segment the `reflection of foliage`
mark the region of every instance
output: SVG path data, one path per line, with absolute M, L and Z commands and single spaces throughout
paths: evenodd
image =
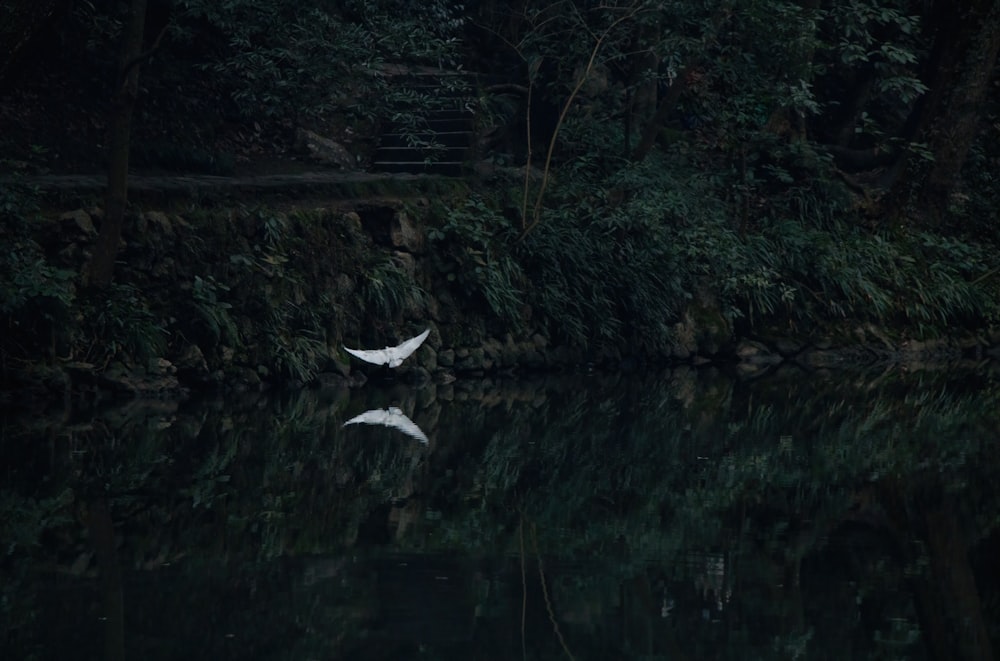
M 10 555 L 21 552 L 37 550 L 41 545 L 41 539 L 44 531 L 69 524 L 66 508 L 73 500 L 73 493 L 67 489 L 52 496 L 39 499 L 18 497 L 12 492 L 0 492 L 0 536 L 4 541 L 4 553 Z
M 203 507 L 210 508 L 217 497 L 224 497 L 227 493 L 219 491 L 230 481 L 228 470 L 238 448 L 238 443 L 232 440 L 222 448 L 214 448 L 201 465 L 193 474 L 190 487 L 185 488 L 180 492 L 190 496 L 194 508 Z
M 33 583 L 38 579 L 28 559 L 41 554 L 45 534 L 54 529 L 65 529 L 70 522 L 69 507 L 74 499 L 69 488 L 41 498 L 27 497 L 4 490 L 0 491 L 0 537 L 3 541 L 0 569 L 0 619 L 4 624 L 3 636 L 0 640 L 0 646 L 5 652 L 36 647 L 37 641 L 44 637 L 36 620 L 38 605 L 33 593 Z M 19 658 L 16 654 L 7 658 Z
M 43 486 L 46 496 L 5 484 L 0 493 L 6 539 L 16 543 L 7 553 L 49 557 L 56 563 L 78 554 L 61 546 L 79 535 L 73 509 L 93 493 L 107 494 L 119 518 L 122 555 L 153 567 L 174 557 L 221 553 L 216 541 L 224 537 L 227 558 L 253 564 L 286 557 L 334 553 L 357 543 L 364 521 L 386 526 L 385 507 L 411 501 L 422 514 L 393 545 L 494 556 L 499 548 L 517 556 L 520 517 L 535 534 L 555 591 L 584 593 L 594 585 L 587 576 L 570 585 L 550 558 L 591 558 L 603 581 L 620 582 L 658 567 L 691 580 L 705 573 L 705 560 L 690 561 L 691 550 L 721 549 L 727 572 L 738 570 L 744 585 L 771 581 L 768 565 L 823 552 L 826 534 L 851 511 L 861 492 L 887 481 L 925 493 L 940 490 L 967 504 L 975 514 L 976 540 L 994 533 L 1000 525 L 1000 496 L 992 482 L 998 467 L 990 449 L 1000 409 L 998 385 L 989 381 L 974 389 L 928 378 L 883 378 L 831 389 L 795 374 L 746 387 L 709 374 L 699 380 L 678 370 L 670 378 L 598 379 L 582 390 L 577 377 L 536 391 L 525 387 L 447 401 L 434 399 L 432 390 L 354 392 L 311 391 L 219 404 L 187 404 L 176 410 L 123 409 L 101 414 L 98 422 L 75 428 L 57 480 Z M 362 410 L 398 404 L 420 421 L 433 440 L 430 450 L 383 427 L 340 427 L 345 420 Z M 927 562 L 918 555 L 898 570 L 866 570 L 849 596 L 852 604 L 897 590 L 906 572 L 919 573 Z M 885 620 L 872 629 L 872 644 L 911 644 L 911 619 Z M 776 655 L 819 646 L 822 632 L 793 629 L 770 641 Z M 859 566 L 885 551 L 859 543 L 850 549 Z M 781 620 L 774 604 L 756 604 L 759 616 Z M 19 485 L 31 483 L 21 468 Z M 735 598 L 754 599 L 751 589 Z
M 813 390 L 797 385 L 796 401 L 778 406 L 766 390 L 744 403 L 739 389 L 730 397 L 704 392 L 718 401 L 704 412 L 672 396 L 688 386 L 620 380 L 590 394 L 556 389 L 539 402 L 483 408 L 472 402 L 456 402 L 441 410 L 434 435 L 481 438 L 465 448 L 462 461 L 477 462 L 460 488 L 460 502 L 478 501 L 524 509 L 546 530 L 573 520 L 587 520 L 593 536 L 604 525 L 646 528 L 649 516 L 665 511 L 693 522 L 716 516 L 749 497 L 757 501 L 788 491 L 782 499 L 792 510 L 815 507 L 834 490 L 840 492 L 888 476 L 943 475 L 947 489 L 960 489 L 976 476 L 967 473 L 985 455 L 997 394 L 992 390 L 964 392 L 941 386 L 902 390 L 903 398 L 873 397 L 868 391 L 833 401 L 820 386 Z M 186 466 L 189 493 L 206 493 L 203 481 L 227 482 L 248 469 L 247 460 L 263 461 L 270 490 L 283 482 L 294 490 L 304 485 L 288 471 L 342 472 L 344 484 L 366 485 L 378 499 L 388 495 L 412 468 L 407 442 L 381 427 L 340 431 L 340 422 L 363 408 L 390 405 L 381 399 L 347 409 L 344 402 L 324 403 L 308 392 L 285 403 L 276 402 L 254 415 L 251 411 L 206 419 L 196 427 L 201 459 L 173 454 L 188 441 L 165 441 L 160 437 L 185 433 L 191 426 L 159 415 L 130 415 L 115 423 L 127 426 L 114 437 L 129 436 L 128 451 L 106 449 L 93 430 L 75 441 L 77 456 L 89 462 L 88 470 L 115 492 L 129 492 L 144 482 L 162 480 Z M 886 397 L 900 386 L 891 380 L 881 387 Z M 211 507 L 211 498 L 198 497 L 204 506 Z

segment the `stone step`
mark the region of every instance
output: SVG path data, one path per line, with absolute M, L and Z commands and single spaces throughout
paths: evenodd
M 402 99 L 396 102 L 395 111 L 400 114 L 409 112 L 416 121 L 412 123 L 385 118 L 372 169 L 388 173 L 429 173 L 454 176 L 463 174 L 474 136 L 477 76 L 471 72 L 413 68 L 392 65 L 386 67 L 391 86 L 396 90 L 412 92 L 420 98 L 412 100 Z M 414 142 L 427 143 L 425 147 Z
M 458 97 L 467 97 L 472 96 L 475 86 L 473 80 L 466 83 L 446 85 L 432 80 L 410 81 L 394 79 L 390 86 L 395 89 L 405 89 L 430 95 L 435 98 Z
M 383 131 L 387 133 L 396 133 L 403 132 L 408 129 L 412 131 L 437 132 L 449 132 L 462 131 L 471 132 L 474 123 L 472 115 L 456 117 L 440 117 L 435 114 L 420 116 L 415 116 L 413 126 L 408 126 L 406 121 L 390 119 L 383 122 Z
M 375 161 L 411 161 L 429 159 L 437 161 L 459 161 L 463 160 L 468 150 L 468 145 L 458 147 L 434 149 L 435 148 L 417 148 L 401 146 L 395 147 L 380 146 L 375 152 Z
M 464 172 L 465 164 L 460 161 L 439 161 L 435 162 L 419 161 L 375 161 L 372 166 L 374 170 L 385 173 L 438 174 L 448 176 L 459 176 Z
M 466 103 L 472 102 L 462 98 L 462 104 L 457 103 L 453 106 L 448 107 L 443 105 L 438 107 L 429 108 L 416 105 L 411 106 L 401 105 L 395 106 L 397 112 L 401 113 L 407 113 L 417 117 L 423 117 L 427 119 L 444 120 L 451 120 L 455 121 L 462 120 L 473 121 L 475 114 L 471 107 L 465 107 Z
M 417 140 L 448 148 L 467 148 L 471 144 L 473 133 L 467 130 L 460 131 L 439 131 L 429 132 L 423 131 L 411 133 L 389 132 L 381 134 L 380 148 L 411 147 L 411 140 Z

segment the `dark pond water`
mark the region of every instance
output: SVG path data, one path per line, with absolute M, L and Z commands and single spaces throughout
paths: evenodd
M 435 387 L 376 382 L 357 390 L 257 394 L 179 402 L 143 401 L 79 411 L 11 414 L 0 429 L 0 607 L 1 659 L 991 659 L 1000 645 L 1000 380 L 996 374 L 810 374 L 790 369 L 752 383 L 711 370 L 681 369 L 652 375 L 573 375 L 539 381 L 471 381 Z

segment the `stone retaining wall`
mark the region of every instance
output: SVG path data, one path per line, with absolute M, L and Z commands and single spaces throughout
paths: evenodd
M 423 228 L 431 207 L 427 199 L 398 199 L 281 210 L 236 208 L 171 212 L 145 210 L 127 221 L 116 280 L 136 287 L 168 337 L 163 355 L 138 357 L 120 351 L 105 355 L 96 346 L 81 352 L 79 331 L 72 322 L 52 329 L 52 345 L 72 348 L 40 357 L 28 379 L 52 389 L 75 386 L 142 392 L 187 388 L 259 388 L 268 383 L 360 384 L 367 376 L 387 369 L 361 363 L 344 352 L 342 347 L 375 348 L 392 345 L 429 327 L 431 336 L 412 358 L 396 371 L 400 377 L 446 381 L 461 375 L 599 368 L 613 370 L 677 363 L 728 362 L 750 376 L 791 361 L 813 370 L 879 363 L 898 363 L 911 368 L 999 359 L 1000 331 L 993 329 L 974 336 L 926 341 L 893 341 L 887 332 L 868 324 L 831 331 L 820 337 L 737 337 L 709 291 L 699 291 L 675 325 L 673 345 L 656 355 L 638 355 L 624 346 L 584 347 L 563 345 L 532 324 L 530 309 L 518 329 L 499 324 L 476 292 L 465 291 L 442 272 Z M 100 209 L 77 209 L 39 220 L 38 239 L 55 265 L 78 273 L 89 256 L 102 215 Z M 100 363 L 87 355 L 105 356 Z

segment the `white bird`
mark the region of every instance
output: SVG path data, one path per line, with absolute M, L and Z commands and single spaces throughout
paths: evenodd
M 367 350 L 344 348 L 347 352 L 364 361 L 378 365 L 387 365 L 391 368 L 396 368 L 423 343 L 429 334 L 430 328 L 419 335 L 409 339 L 397 346 L 376 350 Z
M 369 410 L 344 423 L 343 427 L 359 423 L 385 426 L 397 429 L 424 444 L 428 444 L 428 439 L 421 429 L 397 407 L 390 407 L 386 409 L 377 409 Z

